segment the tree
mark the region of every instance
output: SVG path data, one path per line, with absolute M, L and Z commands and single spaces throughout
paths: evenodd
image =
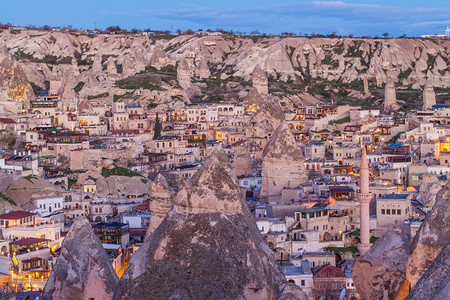
M 118 25 L 116 26 L 111 26 L 107 27 L 105 31 L 108 32 L 117 32 L 121 31 L 121 29 Z
M 16 136 L 11 133 L 5 130 L 0 130 L 0 147 L 1 147 L 5 149 L 13 147 L 16 143 Z
M 387 38 L 389 35 L 389 33 L 386 32 L 381 35 L 385 38 Z
M 155 139 L 161 136 L 161 124 L 159 118 L 158 113 L 156 113 L 155 123 L 154 130 L 154 135 L 153 139 Z
M 69 163 L 69 158 L 64 155 L 60 154 L 59 156 L 58 154 L 57 162 L 61 165 L 63 166 Z

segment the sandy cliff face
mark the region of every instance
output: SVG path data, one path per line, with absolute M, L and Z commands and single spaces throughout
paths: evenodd
M 255 86 L 262 94 L 272 91 L 290 109 L 294 105 L 310 101 L 307 92 L 320 98 L 329 92 L 317 88 L 317 82 L 323 80 L 330 82 L 337 81 L 363 91 L 363 82 L 366 78 L 366 88 L 382 87 L 389 75 L 398 84 L 421 90 L 427 82 L 433 87 L 450 88 L 449 41 L 444 40 L 402 39 L 322 38 L 308 38 L 304 37 L 288 38 L 273 37 L 267 38 L 248 38 L 221 36 L 212 37 L 180 36 L 165 40 L 144 36 L 122 36 L 118 35 L 76 36 L 67 33 L 30 31 L 14 34 L 5 31 L 0 34 L 0 44 L 4 45 L 2 52 L 13 55 L 20 65 L 29 82 L 44 89 L 46 81 L 61 80 L 67 94 L 77 86 L 76 96 L 85 98 L 109 91 L 108 101 L 112 100 L 114 94 L 134 93 L 129 98 L 141 101 L 150 99 L 163 104 L 171 99 L 169 91 L 173 83 L 146 80 L 162 88 L 147 87 L 121 91 L 116 81 L 136 74 L 151 66 L 159 68 L 179 65 L 179 83 L 191 97 L 202 99 L 207 92 L 224 95 L 225 100 L 236 101 L 235 94 L 243 89 L 250 89 L 252 78 Z M 174 74 L 169 70 L 164 70 L 160 75 L 167 78 Z M 340 86 L 331 86 L 331 90 L 338 90 Z M 153 74 L 155 70 L 146 70 Z M 80 90 L 80 83 L 85 83 Z
M 406 300 L 421 299 L 435 300 L 442 299 L 448 299 L 450 296 L 450 244 L 447 244 L 436 258 L 411 291 L 406 299 Z
M 300 288 L 288 285 L 284 277 L 275 267 L 272 253 L 262 238 L 244 201 L 240 196 L 236 178 L 232 177 L 228 173 L 231 169 L 223 150 L 217 150 L 207 160 L 201 168 L 178 193 L 174 200 L 174 206 L 160 225 L 133 256 L 128 267 L 120 281 L 114 299 L 281 299 L 307 299 Z
M 436 197 L 435 204 L 416 234 L 412 244 L 408 261 L 407 272 L 407 279 L 410 283 L 412 288 L 415 286 L 417 282 L 433 262 L 440 252 L 450 241 L 450 232 L 449 228 L 450 220 L 450 191 L 448 187 L 440 190 Z
M 0 60 L 0 101 L 5 101 L 9 100 L 14 101 L 23 101 L 35 98 L 34 97 L 34 94 L 27 77 L 24 71 L 13 57 L 8 55 L 2 60 Z

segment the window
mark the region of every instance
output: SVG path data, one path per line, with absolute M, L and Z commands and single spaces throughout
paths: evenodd
M 390 215 L 390 209 L 387 209 L 387 215 Z
M 305 286 L 305 280 L 301 280 L 301 286 Z
M 401 215 L 401 210 L 399 209 L 397 209 L 397 215 Z
M 392 209 L 392 215 L 395 215 L 396 214 L 396 210 L 394 209 Z

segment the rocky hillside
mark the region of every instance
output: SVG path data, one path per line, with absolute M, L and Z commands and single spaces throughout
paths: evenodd
M 331 99 L 343 102 L 370 106 L 383 96 L 383 86 L 388 78 L 392 78 L 398 88 L 397 97 L 401 100 L 408 100 L 408 106 L 421 106 L 422 88 L 428 82 L 436 88 L 438 103 L 448 97 L 450 88 L 450 41 L 444 40 L 407 39 L 384 39 L 283 37 L 183 36 L 161 36 L 79 35 L 57 32 L 25 31 L 17 34 L 5 31 L 0 34 L 0 61 L 5 57 L 12 57 L 22 69 L 14 72 L 25 75 L 35 93 L 49 92 L 62 94 L 66 97 L 76 97 L 87 102 L 110 102 L 122 99 L 144 103 L 152 107 L 162 104 L 172 106 L 185 102 L 213 102 L 242 100 L 250 90 L 253 70 L 258 66 L 268 75 L 268 92 L 278 97 L 282 106 L 287 109 L 303 103 L 309 103 L 317 99 L 327 101 Z M 23 95 L 23 89 L 13 85 Z M 369 84 L 364 90 L 364 81 Z M 16 65 L 8 61 L 8 65 Z

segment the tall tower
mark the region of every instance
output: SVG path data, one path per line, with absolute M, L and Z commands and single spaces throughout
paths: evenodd
M 450 39 L 450 30 L 449 26 L 447 26 L 446 31 L 446 35 L 447 39 Z
M 369 205 L 373 195 L 369 191 L 369 173 L 368 160 L 365 146 L 363 145 L 361 160 L 360 175 L 360 192 L 358 195 L 358 200 L 360 204 L 360 244 L 356 245 L 361 255 L 365 253 L 371 246 L 370 241 L 370 220 Z

